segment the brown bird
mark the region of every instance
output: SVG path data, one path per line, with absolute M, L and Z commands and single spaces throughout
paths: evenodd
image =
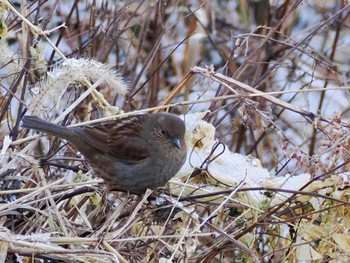
M 153 189 L 164 184 L 178 172 L 186 160 L 185 125 L 183 121 L 175 115 L 166 113 L 158 113 L 156 114 L 142 114 L 130 116 L 111 121 L 103 122 L 97 124 L 75 127 L 67 127 L 51 123 L 37 117 L 27 116 L 23 117 L 22 122 L 22 127 L 41 131 L 58 137 L 67 140 L 76 146 L 77 150 L 82 153 L 96 175 L 102 178 L 108 184 L 110 189 L 139 194 L 143 193 L 147 188 Z

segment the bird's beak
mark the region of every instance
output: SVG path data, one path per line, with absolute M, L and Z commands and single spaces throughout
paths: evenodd
M 178 138 L 174 138 L 173 140 L 173 144 L 175 145 L 177 149 L 180 149 L 181 145 L 180 140 Z

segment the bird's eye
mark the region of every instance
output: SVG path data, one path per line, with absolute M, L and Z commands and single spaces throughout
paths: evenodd
M 164 135 L 166 134 L 166 131 L 163 129 L 161 129 L 161 134 Z

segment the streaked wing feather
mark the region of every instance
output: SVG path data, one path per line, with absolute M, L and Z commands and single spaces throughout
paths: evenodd
M 110 141 L 109 144 L 109 154 L 120 160 L 127 162 L 137 162 L 147 158 L 149 156 L 149 152 L 145 146 L 145 144 L 144 140 L 134 136 L 123 136 L 118 139 L 118 141 Z
M 84 132 L 83 139 L 92 146 L 120 160 L 127 162 L 137 162 L 149 157 L 149 152 L 147 149 L 147 144 L 145 140 L 141 138 L 139 131 L 143 121 L 144 121 L 144 115 L 136 115 L 124 118 L 114 121 L 110 121 L 90 126 L 81 127 Z
M 125 118 L 118 121 L 118 125 L 109 128 L 114 131 L 111 132 L 109 137 L 108 142 L 109 153 L 117 158 L 126 162 L 137 162 L 143 160 L 149 156 L 149 152 L 147 149 L 146 141 L 141 137 L 140 131 L 140 127 L 142 127 L 142 123 L 144 120 L 144 115 L 137 115 Z
M 79 134 L 81 139 L 83 139 L 86 143 L 102 152 L 108 152 L 108 146 L 107 142 L 108 138 L 108 131 L 102 128 L 104 127 L 100 126 L 92 127 L 90 126 L 85 126 L 75 129 L 78 134 Z

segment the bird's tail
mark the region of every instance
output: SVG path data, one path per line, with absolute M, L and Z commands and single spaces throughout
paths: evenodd
M 74 136 L 74 132 L 68 128 L 64 126 L 58 125 L 44 120 L 34 116 L 24 116 L 22 120 L 22 127 L 32 129 L 46 133 L 67 140 L 73 136 Z

